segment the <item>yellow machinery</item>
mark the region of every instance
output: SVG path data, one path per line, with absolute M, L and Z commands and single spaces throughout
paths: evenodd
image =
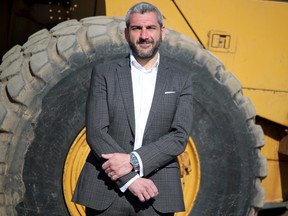
M 84 215 L 84 208 L 71 202 L 71 198 L 79 174 L 89 150 L 86 143 L 85 120 L 85 102 L 89 81 L 90 66 L 125 54 L 126 42 L 122 34 L 124 28 L 123 17 L 131 6 L 140 1 L 133 0 L 57 1 L 52 0 L 46 2 L 35 0 L 26 1 L 14 0 L 14 9 L 17 13 L 11 21 L 18 20 L 18 16 L 25 15 L 18 24 L 19 30 L 29 24 L 36 29 L 49 23 L 50 30 L 43 29 L 31 35 L 23 46 L 16 45 L 3 56 L 0 68 L 0 215 L 34 215 Z M 148 0 L 158 7 L 164 16 L 164 25 L 182 34 L 172 33 L 172 42 L 184 50 L 191 48 L 202 51 L 196 53 L 204 59 L 211 54 L 189 40 L 191 38 L 220 59 L 226 67 L 226 71 L 232 71 L 240 81 L 244 95 L 251 99 L 256 109 L 256 123 L 262 127 L 265 135 L 265 145 L 260 151 L 268 160 L 268 175 L 264 180 L 266 163 L 257 160 L 256 182 L 244 175 L 253 172 L 254 165 L 246 161 L 238 166 L 238 158 L 233 158 L 231 167 L 217 170 L 226 176 L 226 181 L 235 187 L 231 191 L 237 191 L 229 197 L 224 197 L 230 185 L 221 186 L 221 173 L 215 181 L 214 174 L 202 178 L 203 182 L 208 178 L 214 191 L 220 194 L 217 200 L 209 200 L 211 215 L 226 215 L 224 206 L 237 215 L 254 215 L 263 202 L 252 200 L 256 197 L 249 197 L 249 203 L 261 203 L 258 205 L 245 206 L 250 212 L 239 209 L 234 201 L 246 199 L 235 188 L 247 180 L 257 188 L 257 192 L 261 193 L 260 180 L 266 192 L 264 209 L 287 208 L 288 204 L 288 55 L 288 29 L 286 25 L 288 18 L 288 2 L 279 0 L 219 0 L 215 1 L 197 0 Z M 200 215 L 206 210 L 206 197 L 204 192 L 199 192 L 200 178 L 202 174 L 198 154 L 194 142 L 190 139 L 185 153 L 179 157 L 186 208 L 186 213 L 178 213 L 183 216 L 190 212 L 199 193 L 201 193 L 203 202 Z M 221 65 L 214 81 L 221 83 L 225 81 L 230 82 L 229 91 L 241 90 L 241 86 L 231 74 L 221 71 Z M 202 164 L 221 162 L 221 150 L 215 146 L 206 157 Z M 244 146 L 239 155 L 231 150 L 235 157 L 247 154 L 261 160 L 259 150 L 263 145 L 258 143 L 253 149 L 253 154 Z M 254 118 L 255 115 L 250 105 L 241 96 L 240 101 L 246 105 L 244 110 Z M 231 171 L 243 168 L 242 176 L 229 176 Z M 217 142 L 215 134 L 210 133 L 209 142 Z M 253 124 L 251 130 L 257 129 L 257 134 L 262 135 L 262 130 Z M 226 154 L 226 163 L 230 163 L 228 142 Z M 240 137 L 242 132 L 237 131 L 237 124 L 233 129 Z M 251 131 L 247 130 L 243 135 L 248 136 Z M 246 191 L 253 189 L 241 185 Z M 246 130 L 249 118 L 242 129 Z M 28 14 L 28 5 L 33 13 Z M 202 131 L 204 140 L 207 131 Z M 219 63 L 213 55 L 212 61 Z M 26 11 L 20 8 L 26 4 Z M 87 14 L 91 16 L 103 16 L 86 18 Z M 70 21 L 57 24 L 65 19 Z
M 288 29 L 285 24 L 288 19 L 288 2 L 282 1 L 246 0 L 240 1 L 222 0 L 212 1 L 194 0 L 190 1 L 184 0 L 155 0 L 150 2 L 158 7 L 165 17 L 165 25 L 186 35 L 196 40 L 222 60 L 228 71 L 232 71 L 240 81 L 243 86 L 244 95 L 246 95 L 252 100 L 257 112 L 257 120 L 264 130 L 266 142 L 265 146 L 262 150 L 262 154 L 268 159 L 268 176 L 263 180 L 262 184 L 266 191 L 266 203 L 270 205 L 288 201 L 288 196 L 288 93 Z M 129 0 L 125 1 L 106 0 L 106 16 L 124 16 L 126 12 L 136 1 Z

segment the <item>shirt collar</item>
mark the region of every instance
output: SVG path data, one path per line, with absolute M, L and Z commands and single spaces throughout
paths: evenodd
M 151 68 L 147 70 L 139 64 L 133 55 L 131 51 L 130 53 L 130 65 L 141 71 L 148 73 L 148 72 L 152 72 L 154 68 L 158 69 L 159 64 L 160 60 L 160 54 L 158 51 L 157 55 L 157 59 L 156 61 L 152 67 L 153 68 Z

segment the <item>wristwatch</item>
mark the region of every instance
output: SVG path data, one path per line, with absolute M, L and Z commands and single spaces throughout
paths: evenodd
M 130 153 L 130 162 L 136 172 L 139 172 L 140 171 L 140 167 L 139 162 L 135 154 L 134 153 Z

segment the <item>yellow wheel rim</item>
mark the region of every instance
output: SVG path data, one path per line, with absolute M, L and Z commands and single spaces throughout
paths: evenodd
M 74 141 L 70 149 L 66 158 L 64 169 L 63 178 L 63 190 L 66 204 L 69 211 L 70 215 L 75 216 L 85 216 L 85 210 L 84 206 L 79 205 L 72 202 L 71 201 L 78 178 L 90 150 L 86 142 L 86 129 L 84 128 L 78 135 Z M 181 216 L 188 215 L 192 208 L 198 192 L 200 184 L 200 165 L 198 156 L 195 145 L 190 137 L 187 146 L 184 152 L 178 158 L 180 166 L 181 178 L 183 189 L 186 212 L 177 213 L 174 215 Z

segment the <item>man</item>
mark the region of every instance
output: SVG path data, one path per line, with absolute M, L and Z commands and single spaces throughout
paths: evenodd
M 87 141 L 91 150 L 80 176 L 73 197 L 73 201 L 85 206 L 87 215 L 172 215 L 176 212 L 185 210 L 181 185 L 177 156 L 184 151 L 192 127 L 192 78 L 191 73 L 180 70 L 164 58 L 160 60 L 159 47 L 165 36 L 165 28 L 163 24 L 163 17 L 157 8 L 151 4 L 142 2 L 133 6 L 127 13 L 126 22 L 125 37 L 130 46 L 131 51 L 129 56 L 120 60 L 100 65 L 96 65 L 93 69 L 86 111 Z

